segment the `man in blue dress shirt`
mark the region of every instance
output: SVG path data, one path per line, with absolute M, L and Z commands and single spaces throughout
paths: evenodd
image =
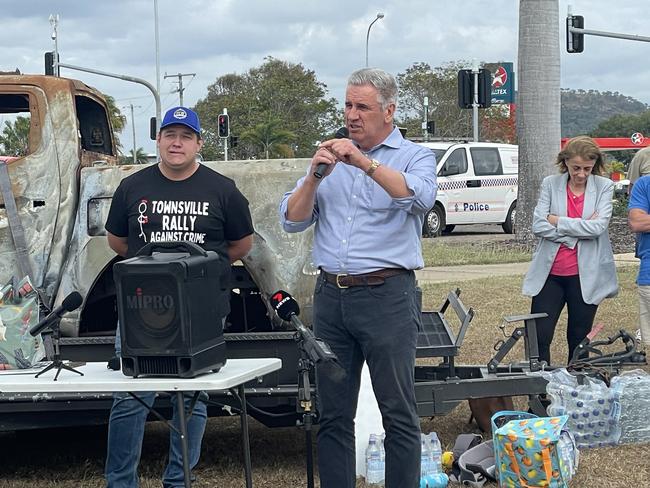
M 348 81 L 345 103 L 345 119 L 350 138 L 332 139 L 322 143 L 313 158 L 308 172 L 283 199 L 280 206 L 281 222 L 286 232 L 301 232 L 314 223 L 313 263 L 321 269 L 315 288 L 313 315 L 315 334 L 329 344 L 347 373 L 346 379 L 337 382 L 317 367 L 320 420 L 318 435 L 319 470 L 322 488 L 354 488 L 356 474 L 354 424 L 363 361 L 367 361 L 385 430 L 386 488 L 419 487 L 420 459 L 420 432 L 414 390 L 414 370 L 417 334 L 420 326 L 420 315 L 413 270 L 423 267 L 420 239 L 424 216 L 434 203 L 437 189 L 435 157 L 431 151 L 404 139 L 393 121 L 398 93 L 395 78 L 383 70 L 366 68 L 353 72 Z M 322 179 L 313 175 L 321 163 L 327 165 Z

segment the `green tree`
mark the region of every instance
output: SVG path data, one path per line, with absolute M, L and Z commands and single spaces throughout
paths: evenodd
M 138 147 L 135 152 L 135 164 L 144 164 L 148 163 L 147 154 L 142 147 Z M 134 164 L 134 152 L 132 148 L 128 154 L 120 156 L 119 161 L 120 159 L 120 164 Z
M 436 137 L 451 138 L 459 138 L 470 137 L 472 133 L 472 118 L 471 111 L 460 109 L 458 105 L 457 76 L 458 70 L 468 66 L 464 61 L 448 62 L 442 66 L 433 68 L 427 63 L 417 62 L 407 68 L 404 73 L 399 73 L 396 78 L 399 88 L 399 97 L 397 114 L 400 126 L 407 128 L 407 136 L 418 137 L 422 135 L 422 122 L 424 118 L 424 96 L 429 97 L 429 111 L 428 120 L 435 121 Z
M 207 96 L 197 102 L 195 109 L 201 118 L 205 142 L 202 152 L 205 159 L 221 159 L 221 142 L 217 136 L 217 117 L 226 107 L 230 116 L 230 130 L 233 135 L 241 136 L 248 131 L 256 131 L 257 126 L 267 124 L 271 121 L 277 121 L 274 131 L 283 130 L 293 134 L 293 152 L 296 157 L 310 157 L 318 141 L 330 137 L 341 122 L 341 113 L 334 98 L 326 98 L 327 86 L 318 80 L 314 71 L 307 69 L 302 65 L 267 57 L 262 65 L 242 74 L 231 73 L 220 77 L 209 86 Z M 237 147 L 229 150 L 229 159 L 245 159 L 258 155 L 259 148 L 251 138 L 241 140 Z
M 295 139 L 295 134 L 288 130 L 280 128 L 282 122 L 276 119 L 263 123 L 257 124 L 253 128 L 245 130 L 241 135 L 241 141 L 250 143 L 254 146 L 261 148 L 264 155 L 265 159 L 269 159 L 271 155 L 279 155 L 285 157 L 293 157 L 293 154 L 287 154 L 286 151 L 288 143 Z M 275 148 L 275 154 L 272 152 Z
M 636 132 L 640 132 L 646 136 L 650 135 L 650 109 L 638 114 L 623 114 L 615 115 L 599 123 L 591 133 L 592 137 L 629 137 Z
M 9 121 L 5 121 L 3 129 L 0 135 L 0 146 L 2 149 L 0 153 L 7 156 L 14 156 L 18 157 L 27 155 L 29 152 L 30 117 L 18 116 L 13 122 Z
M 397 114 L 400 126 L 406 128 L 408 137 L 421 137 L 423 133 L 421 128 L 424 117 L 424 96 L 428 97 L 429 104 L 428 119 L 435 121 L 435 137 L 446 138 L 472 138 L 472 110 L 458 108 L 458 71 L 470 65 L 465 61 L 454 61 L 435 68 L 426 63 L 416 62 L 397 76 L 399 91 L 399 98 Z M 497 142 L 515 142 L 514 118 L 508 116 L 502 104 L 479 112 L 480 139 Z M 484 66 L 494 72 L 498 64 L 484 64 Z
M 115 100 L 112 96 L 104 94 L 108 110 L 108 113 L 113 130 L 115 142 L 118 151 L 123 147 L 119 138 L 119 134 L 121 133 L 125 126 L 127 120 L 126 116 L 122 114 L 119 108 L 115 105 Z

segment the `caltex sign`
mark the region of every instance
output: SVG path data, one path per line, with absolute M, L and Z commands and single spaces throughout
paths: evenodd
M 514 103 L 514 78 L 513 63 L 501 63 L 495 71 L 492 79 L 491 104 L 509 104 Z

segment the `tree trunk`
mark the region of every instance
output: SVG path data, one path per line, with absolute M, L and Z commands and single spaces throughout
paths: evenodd
M 560 97 L 559 8 L 558 0 L 520 0 L 519 13 L 518 69 L 519 73 L 519 81 L 517 107 L 517 131 L 519 147 L 519 166 L 518 195 L 516 221 L 516 234 L 518 240 L 528 242 L 534 239 L 531 230 L 533 212 L 537 201 L 542 180 L 546 176 L 555 172 L 554 162 L 560 148 L 561 126 Z

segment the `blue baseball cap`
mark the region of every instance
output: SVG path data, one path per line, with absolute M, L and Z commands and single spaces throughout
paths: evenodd
M 200 135 L 200 124 L 198 115 L 189 108 L 180 106 L 169 109 L 165 114 L 160 129 L 161 130 L 170 125 L 179 124 L 187 126 L 195 132 Z

